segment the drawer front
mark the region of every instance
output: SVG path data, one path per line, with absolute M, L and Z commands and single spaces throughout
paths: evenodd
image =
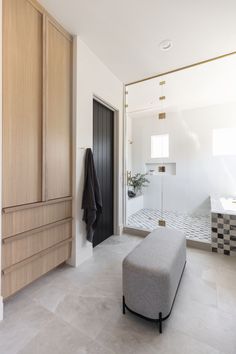
M 45 230 L 39 231 L 35 230 L 30 233 L 10 237 L 10 238 L 4 240 L 2 247 L 2 270 L 17 263 L 38 253 L 63 241 L 72 237 L 72 228 L 71 221 L 69 218 L 69 221 L 65 221 L 50 225 L 50 227 Z
M 19 263 L 13 270 L 8 272 L 2 276 L 2 293 L 4 298 L 8 297 L 38 278 L 49 271 L 56 267 L 70 258 L 71 252 L 71 241 L 66 241 L 59 245 L 54 247 L 46 253 L 44 253 L 28 263 L 22 262 L 22 265 Z
M 31 230 L 66 218 L 71 217 L 72 213 L 72 201 L 65 201 L 63 202 L 53 204 L 15 211 L 10 213 L 3 213 L 2 220 L 3 239 L 11 236 Z

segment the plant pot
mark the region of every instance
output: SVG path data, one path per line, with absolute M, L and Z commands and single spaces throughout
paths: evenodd
M 134 191 L 128 190 L 128 196 L 129 198 L 133 198 L 137 195 L 136 194 Z

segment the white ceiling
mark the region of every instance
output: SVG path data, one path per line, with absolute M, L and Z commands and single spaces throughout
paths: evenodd
M 230 0 L 38 0 L 42 5 L 52 14 L 73 34 L 77 34 L 90 48 L 110 69 L 121 81 L 127 83 L 183 66 L 187 65 L 236 50 L 236 0 Z M 165 39 L 172 39 L 174 46 L 169 52 L 162 52 L 159 48 L 159 42 Z

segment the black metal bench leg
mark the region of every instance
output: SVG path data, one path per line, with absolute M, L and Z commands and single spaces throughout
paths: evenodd
M 159 315 L 159 321 L 158 319 L 159 325 L 159 332 L 161 335 L 162 331 L 162 312 L 160 312 Z
M 125 299 L 123 295 L 123 314 L 125 314 Z

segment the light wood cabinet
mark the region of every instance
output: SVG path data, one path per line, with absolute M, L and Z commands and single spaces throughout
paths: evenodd
M 7 297 L 17 291 L 54 267 L 67 260 L 70 256 L 72 232 L 71 228 L 72 208 L 72 134 L 71 130 L 72 114 L 72 36 L 65 31 L 35 0 L 3 0 L 3 183 L 2 242 L 3 296 Z
M 42 58 L 43 51 L 42 47 L 43 31 L 43 15 L 29 2 L 25 0 L 5 0 L 3 4 L 3 207 L 37 202 L 41 200 L 42 196 L 41 188 L 42 168 L 42 105 Z
M 71 240 L 66 240 L 40 253 L 13 266 L 3 270 L 3 292 L 2 294 L 4 298 L 8 297 L 32 282 L 41 276 L 59 265 L 64 262 L 70 257 L 71 247 Z
M 60 220 L 64 220 L 72 215 L 72 209 L 71 200 L 64 200 L 64 199 L 60 202 L 56 200 L 53 204 L 35 204 L 34 207 L 30 207 L 26 209 L 22 208 L 14 210 L 13 208 L 9 210 L 4 208 L 4 212 L 2 216 L 2 238 L 4 239 L 24 232 L 38 228 L 45 225 L 55 223 Z
M 47 101 L 46 128 L 46 199 L 53 199 L 71 195 L 71 122 L 67 117 L 72 115 L 71 108 L 72 88 L 71 84 L 72 78 L 71 66 L 72 60 L 72 56 L 71 39 L 59 30 L 52 21 L 48 20 L 47 23 Z
M 33 256 L 61 242 L 71 238 L 72 236 L 71 218 L 66 218 L 68 219 L 61 220 L 51 225 L 45 225 L 37 229 L 33 230 L 4 239 L 3 244 L 3 255 L 2 264 L 4 269 L 9 267 Z

